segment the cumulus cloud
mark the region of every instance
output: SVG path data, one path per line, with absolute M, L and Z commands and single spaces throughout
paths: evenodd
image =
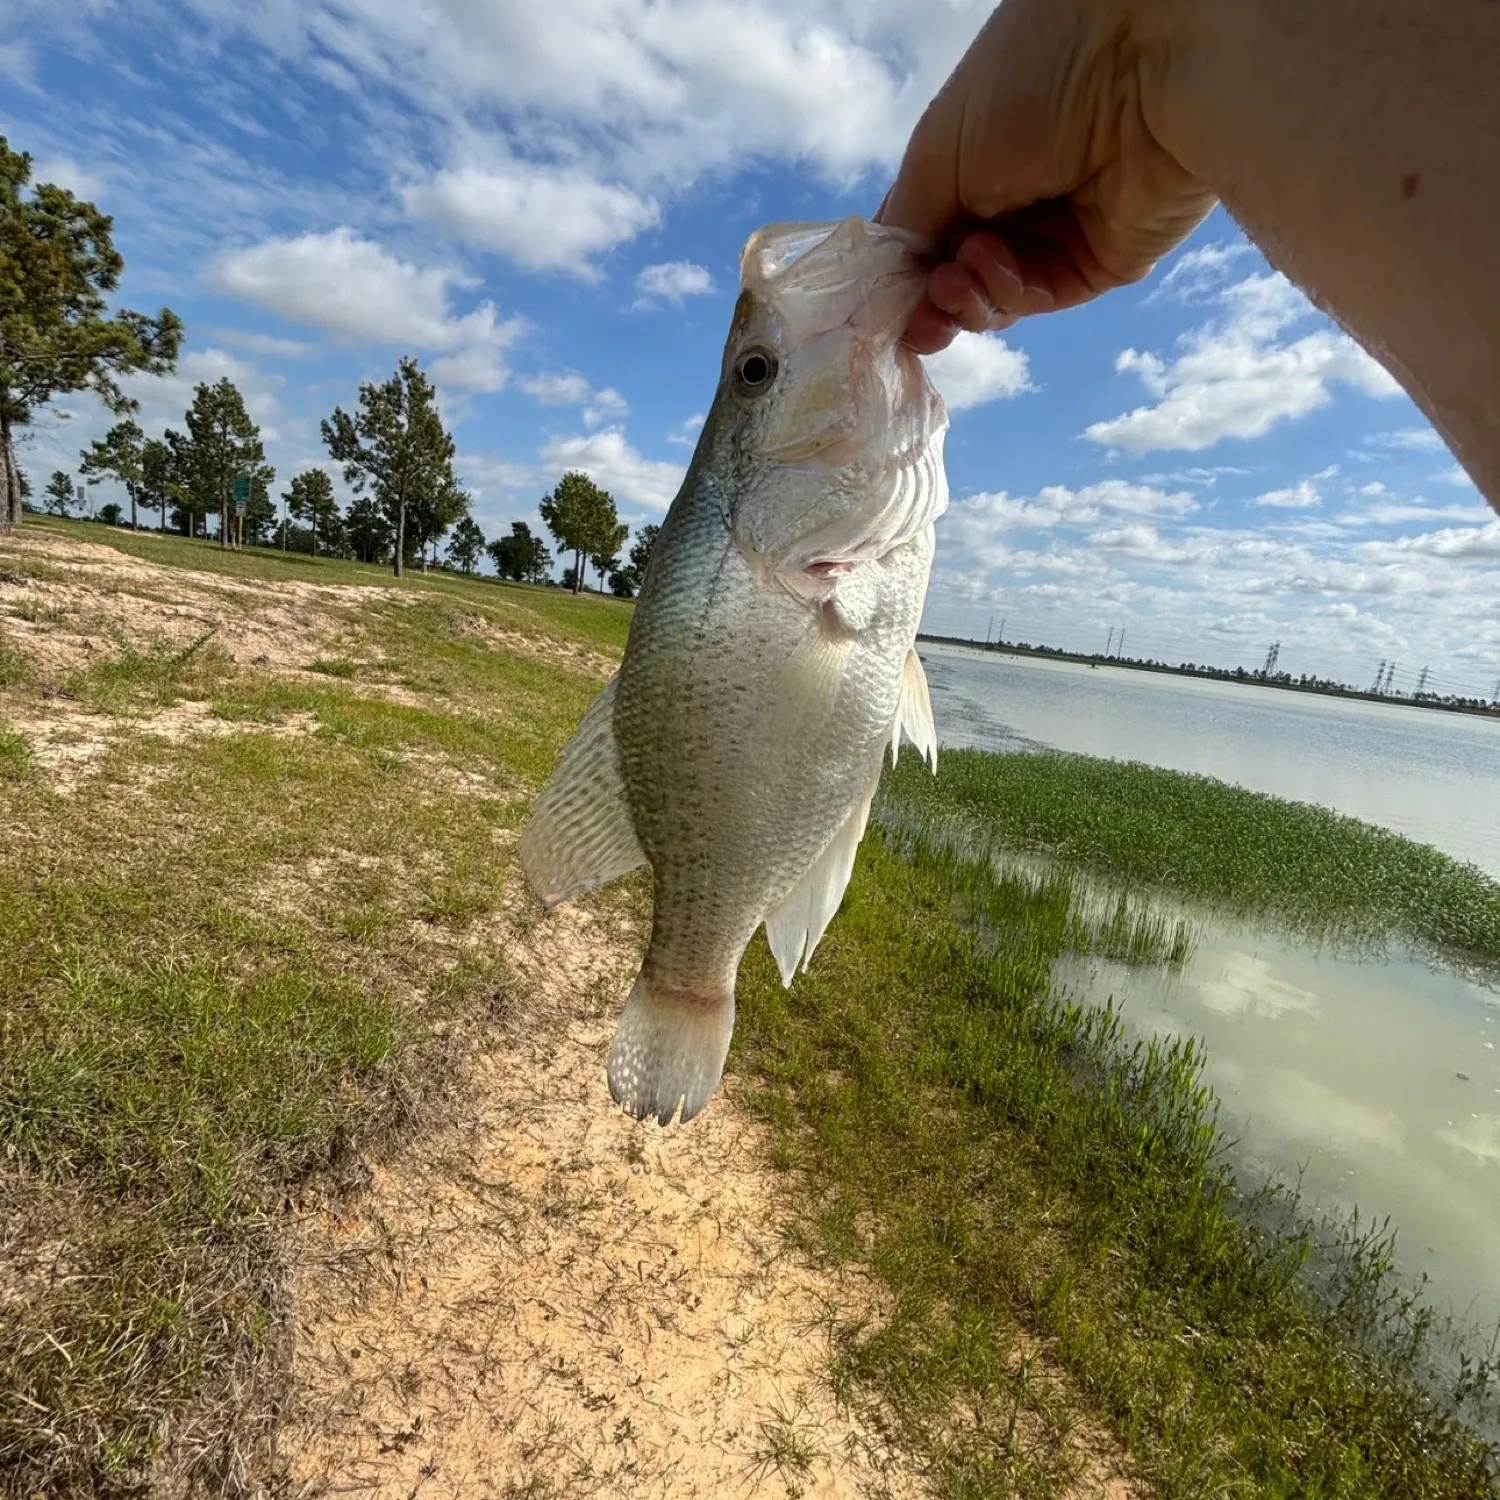
M 546 443 L 539 454 L 543 465 L 550 472 L 581 470 L 617 498 L 654 510 L 665 510 L 680 487 L 686 469 L 679 465 L 646 458 L 630 445 L 622 428 L 611 427 L 592 433 L 555 438 Z
M 1086 428 L 1084 436 L 1104 446 L 1138 454 L 1163 449 L 1199 451 L 1229 437 L 1245 439 L 1263 436 L 1280 422 L 1300 418 L 1332 401 L 1330 386 L 1342 382 L 1374 398 L 1400 395 L 1400 387 L 1386 371 L 1347 336 L 1326 327 L 1292 341 L 1282 337 L 1290 326 L 1314 312 L 1307 300 L 1280 274 L 1247 277 L 1221 293 L 1226 316 L 1186 337 L 1181 353 L 1168 360 L 1153 352 L 1125 349 L 1116 360 L 1116 370 L 1137 375 L 1156 402 Z
M 621 418 L 628 410 L 628 401 L 613 387 L 594 389 L 584 376 L 574 373 L 554 373 L 523 377 L 518 383 L 522 389 L 543 405 L 556 406 L 575 405 L 583 407 L 583 418 L 586 426 L 593 427 L 605 421 Z
M 1252 251 L 1250 245 L 1242 240 L 1216 243 L 1189 249 L 1177 256 L 1147 300 L 1152 301 L 1164 298 L 1185 302 L 1200 301 L 1216 292 L 1223 284 L 1237 262 Z
M 1007 529 L 1050 529 L 1060 527 L 1086 527 L 1108 516 L 1183 517 L 1197 511 L 1197 501 L 1186 491 L 1171 492 L 1118 479 L 1110 479 L 1077 489 L 1059 485 L 1045 486 L 1032 496 L 1015 497 L 1003 491 L 977 494 L 954 502 L 943 535 L 960 539 L 962 546 L 973 547 Z
M 1321 496 L 1312 479 L 1305 478 L 1293 486 L 1264 492 L 1255 498 L 1252 503 L 1258 507 L 1291 509 L 1315 507 L 1321 503 Z
M 408 185 L 402 199 L 410 213 L 443 224 L 468 242 L 506 256 L 528 270 L 555 271 L 594 281 L 600 274 L 591 257 L 628 240 L 660 220 L 660 208 L 656 201 L 617 183 L 604 182 L 577 167 L 504 158 L 486 165 L 444 169 L 427 182 Z
M 466 286 L 466 279 L 448 267 L 422 267 L 399 258 L 348 227 L 271 240 L 223 254 L 210 273 L 216 285 L 238 298 L 267 308 L 287 321 L 314 326 L 350 344 L 400 344 L 442 355 L 433 367 L 435 376 L 446 383 L 482 390 L 497 390 L 508 378 L 503 353 L 525 329 L 523 319 L 501 320 L 492 302 L 484 302 L 467 314 L 455 314 L 450 305 L 450 288 Z
M 1028 358 L 1023 351 L 1011 348 L 998 334 L 975 334 L 966 332 L 960 334 L 946 349 L 927 357 L 924 362 L 933 384 L 943 396 L 950 410 L 957 412 L 1000 399 L 1012 397 L 1031 389 Z
M 716 289 L 714 279 L 707 269 L 693 262 L 683 260 L 655 264 L 645 267 L 636 277 L 636 287 L 639 294 L 637 306 L 651 306 L 665 301 L 679 305 L 688 297 L 712 294 Z

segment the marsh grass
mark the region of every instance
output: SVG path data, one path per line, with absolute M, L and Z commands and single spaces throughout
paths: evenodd
M 954 853 L 906 843 L 903 857 L 879 831 L 866 841 L 846 903 L 811 970 L 787 994 L 760 939 L 743 965 L 734 1065 L 763 1084 L 743 1095 L 774 1126 L 777 1163 L 790 1174 L 805 1249 L 833 1261 L 867 1261 L 888 1287 L 893 1305 L 885 1322 L 845 1331 L 840 1360 L 846 1390 L 877 1401 L 903 1445 L 925 1456 L 941 1496 L 1061 1495 L 1078 1470 L 1068 1410 L 1046 1368 L 1060 1369 L 1101 1416 L 1156 1494 L 1189 1500 L 1215 1495 L 1389 1497 L 1402 1500 L 1494 1496 L 1493 1456 L 1461 1417 L 1488 1397 L 1481 1379 L 1437 1402 L 1413 1380 L 1423 1329 L 1376 1349 L 1364 1326 L 1380 1279 L 1369 1255 L 1350 1255 L 1321 1299 L 1300 1278 L 1309 1243 L 1300 1233 L 1273 1235 L 1244 1224 L 1193 1043 L 1128 1040 L 1115 1012 L 1060 1003 L 1049 995 L 1050 966 L 1068 935 L 1046 893 L 996 881 L 986 864 L 973 882 L 1012 904 L 1004 924 L 974 925 L 969 885 L 954 896 Z
M 1133 888 L 1157 888 L 1233 914 L 1268 918 L 1305 938 L 1359 946 L 1382 945 L 1393 939 L 1463 963 L 1500 964 L 1500 883 L 1439 851 L 1324 808 L 1251 792 L 1213 779 L 1137 764 L 1056 753 L 997 754 L 979 751 L 946 751 L 936 779 L 909 757 L 882 782 L 882 806 L 902 822 L 961 829 L 968 839 L 996 850 L 1039 854 Z

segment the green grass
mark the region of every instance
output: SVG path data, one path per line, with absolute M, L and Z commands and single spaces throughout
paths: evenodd
M 1425 1324 L 1417 1317 L 1375 1349 L 1367 1333 L 1375 1281 L 1358 1253 L 1323 1302 L 1297 1276 L 1305 1245 L 1262 1236 L 1242 1224 L 1193 1046 L 1128 1042 L 1114 1013 L 1057 1003 L 1049 997 L 1049 968 L 1068 937 L 1048 899 L 979 869 L 954 895 L 955 854 L 909 845 L 903 859 L 878 831 L 866 841 L 846 903 L 809 973 L 785 993 L 759 939 L 743 965 L 733 1067 L 759 1082 L 741 1095 L 770 1121 L 805 1247 L 830 1262 L 870 1263 L 891 1296 L 891 1315 L 866 1327 L 836 1327 L 842 1391 L 879 1411 L 901 1445 L 925 1457 L 940 1496 L 1061 1495 L 1077 1472 L 1070 1427 L 1077 1408 L 1054 1374 L 1061 1368 L 1131 1455 L 1135 1469 L 1167 1500 L 1207 1497 L 1492 1497 L 1497 1493 L 1483 1442 L 1414 1382 Z M 972 927 L 974 890 L 1009 903 L 1004 922 Z
M 881 805 L 887 817 L 937 830 L 940 826 L 993 849 L 1039 854 L 1132 887 L 1155 887 L 1228 912 L 1269 918 L 1306 937 L 1361 944 L 1395 940 L 1486 965 L 1500 962 L 1500 883 L 1434 849 L 1323 808 L 1251 792 L 1208 778 L 1138 764 L 1051 753 L 1013 754 L 946 751 L 935 779 L 910 757 L 884 780 Z
M 11 691 L 38 712 L 54 701 L 107 717 L 115 737 L 70 793 L 35 771 L 20 735 L 0 733 L 6 815 L 0 835 L 0 1193 L 6 1227 L 0 1269 L 27 1292 L 0 1317 L 0 1493 L 125 1497 L 189 1456 L 204 1480 L 255 1451 L 287 1371 L 280 1215 L 290 1193 L 335 1191 L 344 1163 L 402 1137 L 448 1094 L 457 1059 L 516 993 L 515 976 L 464 938 L 504 900 L 508 841 L 600 680 L 597 675 L 493 648 L 472 626 L 484 606 L 441 593 L 404 603 L 376 595 L 347 622 L 356 674 L 280 678 L 238 667 L 209 639 L 183 649 L 137 643 L 62 679 L 30 674 Z M 173 740 L 148 732 L 155 710 L 195 701 L 228 732 Z M 391 701 L 381 684 L 420 682 L 421 702 Z

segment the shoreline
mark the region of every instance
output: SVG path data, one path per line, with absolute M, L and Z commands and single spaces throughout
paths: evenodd
M 1157 674 L 1201 679 L 1396 706 L 1463 714 L 1483 718 L 1500 718 L 1500 703 L 1488 703 L 1478 699 L 1440 698 L 1433 694 L 1414 695 L 1376 692 L 1352 688 L 1323 679 L 1292 679 L 1289 674 L 1268 677 L 1256 671 L 1220 669 L 1188 663 L 1172 664 L 1145 659 L 1076 652 L 1025 643 L 985 643 L 968 639 L 918 632 L 917 643 L 960 648 L 982 655 L 995 655 L 1067 662 L 1094 667 L 1105 666 Z

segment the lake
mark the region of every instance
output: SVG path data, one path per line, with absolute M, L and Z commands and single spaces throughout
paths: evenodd
M 1328 806 L 1428 843 L 1500 877 L 1500 720 L 1113 667 L 1046 661 L 923 644 L 920 648 L 932 694 L 940 741 L 951 746 L 1004 749 L 1044 746 L 1206 774 L 1259 791 Z
M 1402 1268 L 1431 1277 L 1432 1301 L 1489 1328 L 1500 1319 L 1500 992 L 1405 954 L 1381 962 L 1314 950 L 1253 924 L 1236 924 L 1188 909 L 1198 922 L 1199 944 L 1180 974 L 1086 959 L 1058 965 L 1058 983 L 1083 999 L 1119 1001 L 1128 1024 L 1147 1033 L 1200 1036 L 1207 1045 L 1205 1077 L 1219 1096 L 1244 1180 L 1300 1179 L 1306 1201 L 1394 1223 Z M 989 655 L 922 645 L 941 743 L 1001 750 L 1046 747 L 1150 762 L 1332 807 L 1432 844 L 1500 876 L 1500 723 L 1477 718 L 1106 668 Z

